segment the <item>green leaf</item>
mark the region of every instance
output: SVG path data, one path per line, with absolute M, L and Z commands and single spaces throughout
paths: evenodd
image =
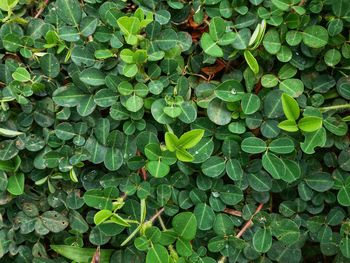
M 119 198 L 119 191 L 114 187 L 108 187 L 102 190 L 94 189 L 86 191 L 83 198 L 85 202 L 88 206 L 93 207 L 97 209 L 104 209 L 111 210 L 112 208 L 112 200 Z
M 105 76 L 103 72 L 95 68 L 90 68 L 82 71 L 79 76 L 79 79 L 83 82 L 89 85 L 94 86 L 100 86 L 105 84 Z
M 12 9 L 18 4 L 19 0 L 4 0 L 0 2 L 0 9 L 4 11 L 8 11 Z
M 299 120 L 298 125 L 299 129 L 305 132 L 312 132 L 316 131 L 322 127 L 322 119 L 318 117 L 310 116 L 306 116 Z
M 196 218 L 194 214 L 190 212 L 183 212 L 178 214 L 174 217 L 172 221 L 172 225 L 174 230 L 179 236 L 185 240 L 191 240 L 195 238 L 197 230 L 197 222 Z
M 40 217 L 44 226 L 50 231 L 54 233 L 58 233 L 64 230 L 69 224 L 68 219 L 64 216 L 56 211 L 45 211 Z
M 25 177 L 23 173 L 18 173 L 14 175 L 13 175 L 8 178 L 7 189 L 7 191 L 14 195 L 22 195 L 24 192 Z
M 165 176 L 169 173 L 170 169 L 168 165 L 164 163 L 159 159 L 156 161 L 151 161 L 147 163 L 146 167 L 147 169 L 153 177 L 160 178 Z
M 179 140 L 177 136 L 175 134 L 168 132 L 166 132 L 165 135 L 165 140 L 166 146 L 168 150 L 173 152 L 175 151 L 178 144 L 178 140 Z
M 113 52 L 111 50 L 107 49 L 102 49 L 100 50 L 96 50 L 94 54 L 97 59 L 106 59 L 114 56 Z
M 211 121 L 218 125 L 225 125 L 231 122 L 231 112 L 229 111 L 228 110 L 225 103 L 218 99 L 214 99 L 212 100 L 211 100 L 208 106 L 207 111 L 208 116 Z
M 126 35 L 134 35 L 139 33 L 141 26 L 140 21 L 139 19 L 135 17 L 131 17 L 123 16 L 117 20 L 118 25 L 123 33 Z
M 15 140 L 4 140 L 0 142 L 0 160 L 4 161 L 9 160 L 16 156 L 18 154 L 18 150 L 15 145 Z
M 268 53 L 272 54 L 276 54 L 280 51 L 281 47 L 281 43 L 278 31 L 274 29 L 270 29 L 266 34 L 263 41 L 263 45 Z
M 169 262 L 169 255 L 167 250 L 165 247 L 158 244 L 154 244 L 147 253 L 146 259 L 146 263 L 162 263 Z
M 255 113 L 260 107 L 260 98 L 256 95 L 251 93 L 247 93 L 242 96 L 241 104 L 243 112 L 248 115 L 251 114 Z
M 199 143 L 202 138 L 204 134 L 204 130 L 200 129 L 194 129 L 183 134 L 179 139 L 176 146 L 179 148 L 185 149 L 189 149 L 192 148 Z
M 22 43 L 21 38 L 17 35 L 13 33 L 8 33 L 2 38 L 2 42 L 5 49 L 11 52 L 15 52 L 20 48 L 22 47 Z
M 6 137 L 15 137 L 20 135 L 24 133 L 22 132 L 21 132 L 13 130 L 2 128 L 0 128 L 0 135 Z
M 122 153 L 119 149 L 112 147 L 107 149 L 104 161 L 105 166 L 108 170 L 112 171 L 116 171 L 122 166 L 123 162 L 123 157 Z
M 185 150 L 180 148 L 176 150 L 176 156 L 179 161 L 186 162 L 192 162 L 194 160 L 194 156 Z
M 340 205 L 348 207 L 349 205 L 350 207 L 350 180 L 346 180 L 346 181 L 341 187 L 337 195 L 337 199 Z
M 160 49 L 166 51 L 171 49 L 175 47 L 177 43 L 178 39 L 177 32 L 172 29 L 166 29 L 162 31 L 161 32 L 161 33 L 156 41 L 156 42 Z
M 204 33 L 201 38 L 201 42 L 200 40 L 201 46 L 206 54 L 207 54 L 214 57 L 222 57 L 223 55 L 223 51 L 211 37 L 208 33 Z
M 241 147 L 243 151 L 248 153 L 255 154 L 261 153 L 265 151 L 266 151 L 267 147 L 266 143 L 261 139 L 256 137 L 248 137 L 243 140 L 241 144 Z
M 125 62 L 130 64 L 134 63 L 134 52 L 132 50 L 128 49 L 123 49 L 120 53 L 119 55 L 121 59 Z
M 57 13 L 60 19 L 64 22 L 70 25 L 77 26 L 78 26 L 82 16 L 82 10 L 77 0 L 57 0 L 56 4 L 59 11 Z
M 308 27 L 304 30 L 303 35 L 302 34 L 304 44 L 312 48 L 321 48 L 327 45 L 329 36 L 328 35 L 328 31 L 323 27 L 319 25 L 313 25 Z
M 350 258 L 350 240 L 348 236 L 344 237 L 343 237 L 340 242 L 339 247 L 342 255 L 347 258 Z
M 264 253 L 265 253 L 271 248 L 272 242 L 272 238 L 271 231 L 267 228 L 263 227 L 265 228 L 259 228 L 254 234 L 252 242 L 253 242 L 253 246 L 257 252 Z
M 301 169 L 297 162 L 291 160 L 285 159 L 283 162 L 285 167 L 285 171 L 282 175 L 281 173 L 281 179 L 289 183 L 291 183 L 295 181 L 300 178 L 301 174 Z
M 326 141 L 326 131 L 323 127 L 313 132 L 309 132 L 305 134 L 305 141 L 301 143 L 300 144 L 302 151 L 308 154 L 312 154 L 315 153 L 315 148 L 319 146 L 319 147 L 323 147 L 325 145 Z
M 298 97 L 302 94 L 304 90 L 304 86 L 303 82 L 299 79 L 295 79 L 291 78 L 292 79 L 287 79 L 280 82 L 279 86 L 280 90 L 284 91 L 286 94 L 291 96 L 292 97 Z
M 297 132 L 299 129 L 295 121 L 293 120 L 285 120 L 281 122 L 278 125 L 279 128 L 286 131 L 291 132 Z
M 268 147 L 272 152 L 280 154 L 286 154 L 291 153 L 295 150 L 295 146 L 293 140 L 287 137 L 283 137 L 274 140 L 270 143 Z
M 60 65 L 58 59 L 52 54 L 47 54 L 41 58 L 40 61 L 40 66 L 45 75 L 49 77 L 53 78 L 57 77 L 60 72 Z
M 274 236 L 276 236 L 277 239 L 281 241 L 287 245 L 291 245 L 299 241 L 300 236 L 300 232 L 299 227 L 295 222 L 289 219 L 281 219 L 275 221 L 272 226 L 272 232 Z
M 285 169 L 283 161 L 275 155 L 271 153 L 267 152 L 263 155 L 262 160 L 262 164 L 265 170 L 275 179 L 279 179 L 281 178 L 281 174 L 284 174 Z
M 191 242 L 187 240 L 184 240 L 180 238 L 176 241 L 176 252 L 181 256 L 187 257 L 192 255 L 193 252 Z
M 259 72 L 259 65 L 257 61 L 254 56 L 253 56 L 249 50 L 245 50 L 244 53 L 244 57 L 248 65 L 253 72 L 254 74 L 258 74 Z
M 213 17 L 210 22 L 209 27 L 209 32 L 211 39 L 213 39 L 215 41 L 219 41 L 220 38 L 224 35 L 226 27 L 225 21 L 220 17 Z
M 305 181 L 308 186 L 312 189 L 319 192 L 324 192 L 332 188 L 332 187 L 334 183 L 332 178 L 330 174 L 323 172 L 315 172 L 311 174 L 306 176 Z
M 295 121 L 299 118 L 300 114 L 300 110 L 297 101 L 287 94 L 283 92 L 282 97 L 282 105 L 284 113 L 288 120 L 292 120 Z
M 275 75 L 271 74 L 266 74 L 262 76 L 261 81 L 262 86 L 266 88 L 272 88 L 277 86 L 278 84 L 278 79 Z
M 215 95 L 220 99 L 226 102 L 233 102 L 241 100 L 241 99 L 244 94 L 244 89 L 241 83 L 240 83 L 236 80 L 230 80 L 232 79 L 222 82 L 215 90 Z
M 14 79 L 21 82 L 27 82 L 31 80 L 31 78 L 30 74 L 26 69 L 22 67 L 18 67 L 14 73 L 12 73 L 12 75 L 13 79 Z
M 212 228 L 215 218 L 215 214 L 212 208 L 206 204 L 205 203 L 201 203 L 197 205 L 196 206 L 194 210 L 194 214 L 198 223 L 198 228 L 201 230 L 209 230 Z
M 142 98 L 138 96 L 134 95 L 132 95 L 132 96 L 128 98 L 125 104 L 125 105 L 127 109 L 128 110 L 132 112 L 136 112 L 140 110 L 143 106 L 143 102 L 144 103 Z
M 218 177 L 225 169 L 225 160 L 222 158 L 218 156 L 211 156 L 209 159 L 204 162 L 201 166 L 202 171 L 206 176 L 211 177 Z
M 57 253 L 69 259 L 79 263 L 85 263 L 89 261 L 92 257 L 94 254 L 96 250 L 95 248 L 82 248 L 73 246 L 63 245 L 50 245 L 51 249 L 52 249 Z M 113 249 L 100 249 L 100 262 L 109 262 L 109 260 L 111 256 L 114 251 Z

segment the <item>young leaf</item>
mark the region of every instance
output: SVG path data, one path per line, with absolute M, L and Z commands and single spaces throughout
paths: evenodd
M 282 97 L 282 105 L 284 113 L 288 120 L 296 121 L 299 117 L 300 115 L 300 111 L 299 106 L 296 100 L 292 98 L 292 97 L 285 93 L 283 93 L 281 99 Z
M 281 122 L 278 125 L 279 128 L 286 131 L 291 132 L 297 132 L 299 129 L 295 121 L 293 120 L 285 120 Z
M 189 149 L 193 147 L 200 142 L 204 134 L 204 130 L 200 129 L 194 129 L 183 134 L 179 139 L 176 146 L 179 148 L 184 149 Z
M 31 80 L 30 74 L 26 69 L 22 67 L 18 67 L 14 73 L 12 73 L 12 75 L 13 79 L 14 79 L 20 82 L 27 82 Z
M 98 225 L 104 222 L 110 218 L 112 216 L 113 212 L 109 210 L 100 210 L 102 211 L 98 211 L 94 216 L 94 222 L 97 226 Z
M 322 126 L 322 119 L 318 117 L 310 116 L 306 116 L 299 120 L 298 125 L 299 129 L 305 132 L 312 132 L 317 130 L 321 128 Z
M 245 50 L 244 53 L 244 57 L 247 63 L 250 68 L 254 73 L 254 74 L 258 74 L 259 72 L 259 65 L 257 61 L 254 56 L 253 56 L 249 50 Z

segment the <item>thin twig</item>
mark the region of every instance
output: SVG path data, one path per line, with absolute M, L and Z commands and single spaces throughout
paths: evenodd
M 126 199 L 127 195 L 126 193 L 122 193 L 124 194 L 119 198 L 122 198 L 124 201 Z
M 50 0 L 45 0 L 42 8 L 40 8 L 34 17 L 34 18 L 38 18 L 42 13 L 47 5 L 48 5 L 49 1 Z
M 222 256 L 219 260 L 218 263 L 224 263 L 226 260 L 226 256 Z
M 297 5 L 300 6 L 304 6 L 306 2 L 306 0 L 301 0 L 299 4 Z
M 236 236 L 236 238 L 240 238 L 245 232 L 248 228 L 249 229 L 252 224 L 252 220 L 255 215 L 263 208 L 263 205 L 264 204 L 260 203 L 256 210 L 249 220 L 246 223 Z
M 153 215 L 151 219 L 147 220 L 150 222 L 156 221 L 154 220 L 156 219 L 163 213 L 164 209 L 164 207 L 162 208 L 158 211 L 157 210 L 156 214 Z
M 139 174 L 141 174 L 144 181 L 148 180 L 147 179 L 147 173 L 144 167 L 143 166 L 140 170 L 139 168 Z M 139 150 L 137 150 L 137 156 L 141 156 L 141 154 Z
M 158 217 L 158 219 L 160 224 L 164 232 L 165 231 L 167 230 L 167 229 L 163 220 L 160 214 Z
M 226 208 L 225 207 L 224 212 L 231 215 L 240 217 L 242 216 L 242 212 L 240 211 L 228 208 Z

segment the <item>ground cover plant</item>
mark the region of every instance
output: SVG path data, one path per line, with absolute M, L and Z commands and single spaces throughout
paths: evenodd
M 350 262 L 350 139 L 348 131 L 350 100 L 350 0 L 109 0 L 0 0 L 0 262 L 62 263 L 67 262 L 117 263 L 134 262 L 158 263 L 273 262 L 289 263 L 306 262 Z

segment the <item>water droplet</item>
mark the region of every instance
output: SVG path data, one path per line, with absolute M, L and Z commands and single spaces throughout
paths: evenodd
M 220 193 L 216 192 L 212 192 L 212 195 L 216 198 L 218 198 L 220 195 Z
M 236 95 L 237 93 L 237 92 L 234 88 L 231 90 L 231 94 Z
M 197 151 L 195 151 L 196 156 L 199 152 Z

